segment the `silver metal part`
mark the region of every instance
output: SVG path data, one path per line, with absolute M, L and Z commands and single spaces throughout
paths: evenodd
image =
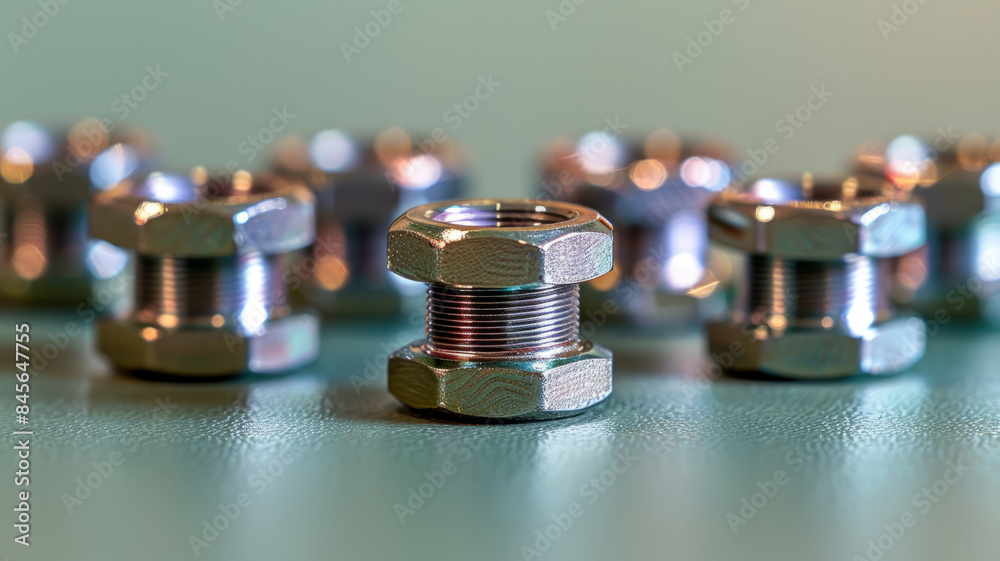
M 909 252 L 923 244 L 923 209 L 885 181 L 861 182 L 851 177 L 841 182 L 816 183 L 808 174 L 801 182 L 765 179 L 726 191 L 715 200 L 709 210 L 711 239 L 744 254 L 742 282 L 730 320 L 710 323 L 707 328 L 710 352 L 725 367 L 733 371 L 749 371 L 796 378 L 842 377 L 857 374 L 888 374 L 907 368 L 921 357 L 925 347 L 923 322 L 914 316 L 898 315 L 888 299 L 888 259 Z
M 284 140 L 277 149 L 272 167 L 277 173 L 300 178 L 310 185 L 317 199 L 317 239 L 311 250 L 311 257 L 316 260 L 315 272 L 306 284 L 305 293 L 310 304 L 334 316 L 393 315 L 406 308 L 413 296 L 419 297 L 421 287 L 404 279 L 390 277 L 385 269 L 386 240 L 385 233 L 392 220 L 413 206 L 461 196 L 465 188 L 466 174 L 459 148 L 446 139 L 412 137 L 401 129 L 392 127 L 369 141 L 360 141 L 339 130 L 324 130 L 307 140 L 295 137 Z
M 0 131 L 0 302 L 36 305 L 81 305 L 91 296 L 92 285 L 121 273 L 127 257 L 104 243 L 88 240 L 87 209 L 92 190 L 103 188 L 151 165 L 156 151 L 152 137 L 143 131 L 128 129 L 111 133 L 96 119 L 85 119 L 65 131 L 57 132 L 32 122 L 22 121 L 12 123 Z
M 313 199 L 308 189 L 300 182 L 268 176 L 255 178 L 243 170 L 230 177 L 210 181 L 200 167 L 188 177 L 157 173 L 121 183 L 95 196 L 92 206 L 92 235 L 135 253 L 133 306 L 120 316 L 102 318 L 98 326 L 99 347 L 119 368 L 179 376 L 221 376 L 244 372 L 271 373 L 291 370 L 313 361 L 318 353 L 318 318 L 311 313 L 295 311 L 288 300 L 287 279 L 307 274 L 290 266 L 295 252 L 313 242 Z
M 855 165 L 859 174 L 888 179 L 901 189 L 910 191 L 925 202 L 927 211 L 927 245 L 894 260 L 890 274 L 892 297 L 898 304 L 915 310 L 936 321 L 979 320 L 1000 325 L 1000 138 L 988 139 L 979 133 L 957 136 L 946 133 L 932 139 L 922 139 L 908 135 L 899 136 L 884 144 L 871 142 L 860 147 Z
M 682 140 L 665 128 L 638 139 L 622 139 L 606 131 L 594 131 L 573 139 L 560 139 L 550 144 L 541 170 L 541 196 L 593 207 L 615 223 L 615 270 L 582 286 L 583 311 L 606 315 L 609 321 L 629 323 L 647 327 L 671 327 L 724 314 L 732 269 L 725 254 L 711 250 L 708 243 L 705 210 L 713 195 L 729 184 L 732 174 L 730 149 L 723 142 Z
M 595 211 L 578 205 L 525 200 L 486 199 L 422 205 L 408 211 L 390 227 L 387 265 L 392 272 L 429 284 L 427 294 L 426 338 L 391 354 L 388 367 L 389 390 L 408 407 L 426 414 L 460 417 L 473 420 L 536 420 L 576 415 L 609 397 L 612 387 L 612 353 L 579 337 L 579 283 L 606 273 L 612 268 L 612 226 Z

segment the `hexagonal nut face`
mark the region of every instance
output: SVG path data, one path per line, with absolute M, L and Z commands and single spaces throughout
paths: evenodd
M 863 336 L 855 336 L 835 330 L 813 329 L 794 329 L 778 332 L 766 326 L 725 322 L 710 323 L 707 328 L 709 350 L 716 362 L 725 369 L 735 372 L 759 372 L 782 377 L 801 379 L 816 379 L 846 377 L 859 374 L 882 375 L 897 373 L 910 367 L 923 356 L 926 342 L 924 323 L 917 316 L 905 315 L 872 325 Z
M 585 342 L 581 349 L 569 355 L 545 360 L 499 360 L 468 362 L 443 359 L 428 355 L 420 343 L 401 349 L 390 356 L 388 367 L 388 384 L 390 392 L 412 409 L 430 414 L 439 414 L 483 420 L 538 420 L 576 415 L 605 400 L 612 392 L 612 354 L 602 347 Z
M 768 178 L 730 189 L 719 195 L 709 207 L 709 230 L 711 240 L 747 253 L 768 255 L 795 260 L 838 260 L 846 254 L 859 254 L 877 258 L 901 256 L 922 246 L 926 238 L 926 220 L 923 206 L 904 191 L 896 189 L 884 181 L 865 181 L 860 184 L 852 177 L 840 182 L 812 183 L 810 187 L 803 187 L 802 183 Z
M 238 171 L 227 180 L 209 180 L 203 172 L 196 182 L 183 176 L 154 173 L 139 179 L 128 179 L 94 197 L 91 206 L 91 235 L 123 248 L 147 255 L 178 257 L 216 257 L 258 251 L 269 254 L 286 252 L 308 246 L 315 238 L 314 198 L 306 186 L 297 180 L 268 176 L 255 179 L 247 172 Z
M 978 133 L 958 135 L 951 131 L 942 129 L 936 138 L 921 138 L 911 135 L 900 135 L 887 143 L 867 142 L 859 148 L 854 166 L 858 173 L 886 179 L 906 190 L 912 190 L 925 202 L 928 222 L 941 229 L 962 228 L 977 215 L 1000 208 L 1000 138 L 989 139 Z
M 170 329 L 137 321 L 103 318 L 98 325 L 98 347 L 116 366 L 125 370 L 154 372 L 173 376 L 196 377 L 228 376 L 246 372 L 270 374 L 293 370 L 312 362 L 319 354 L 319 319 L 311 314 L 304 313 L 289 316 L 267 322 L 260 331 L 252 335 L 244 334 L 233 328 L 185 327 Z
M 388 266 L 391 271 L 412 280 L 456 286 L 491 288 L 531 287 L 546 284 L 574 284 L 587 281 L 609 272 L 613 266 L 612 225 L 595 210 L 570 203 L 507 199 L 449 201 L 419 206 L 411 209 L 393 223 L 388 234 Z

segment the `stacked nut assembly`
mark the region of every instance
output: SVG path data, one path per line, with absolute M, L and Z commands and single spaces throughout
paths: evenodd
M 612 225 L 595 211 L 579 205 L 525 200 L 485 199 L 422 205 L 408 211 L 391 225 L 388 240 L 388 268 L 407 279 L 428 283 L 426 338 L 391 354 L 388 366 L 389 390 L 411 409 L 428 414 L 478 420 L 525 420 L 563 417 L 578 414 L 608 397 L 612 389 L 612 357 L 609 351 L 579 337 L 579 284 L 607 273 L 613 265 Z
M 923 322 L 915 317 L 896 313 L 888 298 L 887 275 L 889 260 L 914 250 L 925 243 L 925 210 L 905 192 L 882 180 L 861 184 L 852 177 L 840 182 L 815 182 L 808 174 L 800 181 L 761 179 L 747 185 L 731 188 L 719 196 L 709 209 L 710 237 L 715 241 L 743 253 L 745 261 L 741 291 L 731 319 L 708 325 L 709 350 L 717 362 L 735 372 L 758 372 L 785 377 L 815 378 L 894 373 L 911 365 L 922 356 L 925 342 Z
M 626 141 L 607 131 L 592 131 L 575 140 L 564 139 L 553 142 L 546 152 L 541 175 L 543 196 L 592 207 L 615 223 L 615 267 L 612 273 L 582 286 L 582 306 L 585 316 L 619 323 L 628 322 L 647 327 L 671 327 L 723 315 L 726 302 L 724 296 L 731 268 L 722 255 L 709 252 L 705 211 L 713 195 L 725 188 L 731 180 L 730 151 L 723 142 L 682 140 L 669 129 L 660 129 L 642 137 L 640 142 Z
M 315 237 L 313 197 L 303 183 L 272 177 L 253 177 L 244 171 L 211 180 L 200 167 L 190 177 L 155 173 L 141 179 L 129 179 L 97 195 L 92 202 L 91 229 L 94 236 L 134 253 L 134 306 L 125 316 L 104 318 L 98 326 L 99 347 L 119 368 L 179 376 L 223 376 L 242 372 L 271 373 L 293 369 L 312 361 L 318 353 L 318 319 L 310 313 L 294 313 L 289 302 L 286 284 L 291 275 L 304 274 L 288 266 L 294 252 L 309 245 Z

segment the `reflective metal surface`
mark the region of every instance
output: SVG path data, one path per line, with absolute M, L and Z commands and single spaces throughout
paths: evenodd
M 740 294 L 729 320 L 708 324 L 709 350 L 726 369 L 798 378 L 815 378 L 899 372 L 915 363 L 924 353 L 924 325 L 918 318 L 897 314 L 889 303 L 886 259 L 904 254 L 924 244 L 924 210 L 903 191 L 884 181 L 859 181 L 852 177 L 837 181 L 815 181 L 808 173 L 799 182 L 764 178 L 726 190 L 713 201 L 708 213 L 712 240 L 743 253 Z
M 466 159 L 459 147 L 446 139 L 413 136 L 399 128 L 391 128 L 368 140 L 360 140 L 340 130 L 330 129 L 319 132 L 307 140 L 297 137 L 286 138 L 275 151 L 272 167 L 277 173 L 302 178 L 314 189 L 317 201 L 317 239 L 312 251 L 318 267 L 306 286 L 307 301 L 331 316 L 395 315 L 415 306 L 414 298 L 423 293 L 420 285 L 387 274 L 385 267 L 386 241 L 385 233 L 390 223 L 406 209 L 429 202 L 462 196 L 466 183 Z
M 75 306 L 91 296 L 92 283 L 116 276 L 123 268 L 125 256 L 106 245 L 92 242 L 88 237 L 87 206 L 91 193 L 153 164 L 159 152 L 156 140 L 148 133 L 135 129 L 109 131 L 98 119 L 86 119 L 61 132 L 30 121 L 20 121 L 9 124 L 0 134 L 0 300 L 35 305 L 53 304 Z
M 318 353 L 318 319 L 309 313 L 296 312 L 290 302 L 288 286 L 301 284 L 315 263 L 293 260 L 293 252 L 309 245 L 314 240 L 313 197 L 303 183 L 274 177 L 256 177 L 244 171 L 210 180 L 206 171 L 198 168 L 188 177 L 157 172 L 141 178 L 128 179 L 96 195 L 92 204 L 93 236 L 134 253 L 133 305 L 117 316 L 102 319 L 98 325 L 99 347 L 119 368 L 179 376 L 213 376 L 237 374 L 246 370 L 263 373 L 287 371 L 312 361 Z
M 623 139 L 607 131 L 592 131 L 574 140 L 564 138 L 555 141 L 547 148 L 541 172 L 541 196 L 595 207 L 616 225 L 615 267 L 612 272 L 583 286 L 583 310 L 599 323 L 624 321 L 646 326 L 668 326 L 720 315 L 726 306 L 724 294 L 732 267 L 724 254 L 709 251 L 704 211 L 713 194 L 728 185 L 732 177 L 730 148 L 722 142 L 682 140 L 671 131 L 663 128 L 640 139 Z
M 416 281 L 428 283 L 425 338 L 401 349 L 388 358 L 389 391 L 412 409 L 425 414 L 480 420 L 528 420 L 549 419 L 578 414 L 605 399 L 611 393 L 612 357 L 608 351 L 580 338 L 579 283 L 604 274 L 612 268 L 613 238 L 610 224 L 594 210 L 574 204 L 514 199 L 484 199 L 426 204 L 411 209 L 393 223 L 389 231 L 388 270 Z
M 901 305 L 915 309 L 938 322 L 957 320 L 981 320 L 1000 325 L 1000 139 L 989 139 L 978 133 L 959 135 L 940 133 L 937 137 L 923 139 L 909 135 L 898 136 L 885 144 L 870 142 L 860 147 L 855 165 L 860 173 L 887 178 L 903 189 L 911 191 L 926 203 L 928 224 L 927 245 L 896 260 L 892 274 L 894 299 Z
M 994 530 L 1000 511 L 996 474 L 1000 468 L 1000 394 L 995 365 L 1000 359 L 1000 334 L 949 327 L 929 338 L 927 357 L 906 375 L 891 378 L 793 383 L 728 378 L 703 363 L 699 333 L 677 334 L 667 339 L 603 329 L 598 342 L 616 350 L 615 392 L 604 407 L 568 420 L 487 426 L 433 422 L 407 414 L 384 389 L 383 348 L 420 331 L 405 323 L 327 325 L 319 362 L 289 377 L 246 377 L 218 384 L 158 382 L 116 375 L 91 350 L 88 329 L 56 357 L 35 363 L 41 374 L 32 378 L 33 429 L 41 438 L 32 442 L 32 547 L 3 552 L 13 560 L 313 559 L 322 557 L 391 559 L 423 556 L 449 561 L 525 559 L 525 546 L 552 560 L 657 558 L 779 560 L 868 558 L 869 540 L 890 546 L 883 560 L 991 559 L 1000 542 Z M 30 321 L 34 333 L 56 333 L 75 317 L 2 312 L 1 322 Z M 228 508 L 244 492 L 251 501 L 233 518 L 219 508 Z M 0 463 L 14 466 L 17 452 L 7 445 L 0 450 Z M 0 418 L 13 419 L 15 400 L 0 400 Z M 895 525 L 906 512 L 918 522 L 901 535 Z M 628 359 L 638 353 L 650 357 L 641 367 Z M 11 364 L 4 362 L 0 369 L 12 381 Z

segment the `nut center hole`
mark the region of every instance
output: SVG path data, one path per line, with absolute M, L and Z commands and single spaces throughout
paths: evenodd
M 432 211 L 428 214 L 431 219 L 444 223 L 461 226 L 499 228 L 507 228 L 528 227 L 559 223 L 573 219 L 578 215 L 576 211 L 549 207 L 543 204 L 529 204 L 521 205 L 513 204 L 497 203 L 478 205 L 458 205 Z

